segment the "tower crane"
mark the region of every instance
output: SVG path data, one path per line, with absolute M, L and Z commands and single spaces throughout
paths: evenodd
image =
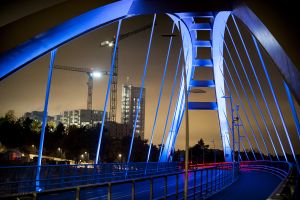
M 88 76 L 87 86 L 88 86 L 87 104 L 87 108 L 88 110 L 92 110 L 92 104 L 93 86 L 93 78 L 98 78 L 102 76 L 103 75 L 109 75 L 111 74 L 107 71 L 97 71 L 92 68 L 77 67 L 71 66 L 55 65 L 54 68 L 57 69 L 69 71 L 79 72 L 86 73 Z
M 111 89 L 110 98 L 110 121 L 115 122 L 116 122 L 116 118 L 117 102 L 117 92 L 118 72 L 118 55 L 119 47 L 117 46 L 116 52 L 114 69 L 113 73 Z M 152 26 L 152 24 L 148 24 L 146 25 L 141 27 L 133 31 L 129 32 L 126 33 L 119 36 L 119 41 L 120 41 L 131 36 L 144 31 L 151 28 Z M 100 43 L 100 46 L 103 47 L 112 47 L 114 46 L 116 37 L 114 37 L 110 40 L 104 41 Z M 112 49 L 112 57 L 113 55 L 113 48 Z

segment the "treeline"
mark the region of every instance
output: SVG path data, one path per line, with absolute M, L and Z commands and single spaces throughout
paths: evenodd
M 63 124 L 59 124 L 56 126 L 50 122 L 47 124 L 46 128 L 44 144 L 43 155 L 61 157 L 77 161 L 82 160 L 94 160 L 99 136 L 100 124 L 95 127 L 81 127 L 71 126 L 67 129 Z M 24 153 L 37 153 L 40 140 L 41 126 L 41 122 L 27 118 L 16 118 L 13 111 L 8 111 L 5 116 L 0 118 L 0 140 L 3 150 L 3 147 L 7 149 L 16 149 Z M 101 145 L 101 153 L 100 158 L 102 162 L 123 162 L 127 161 L 127 156 L 130 145 L 131 137 L 124 137 L 120 139 L 111 137 L 105 127 Z M 131 158 L 131 161 L 136 162 L 145 162 L 149 146 L 147 140 L 143 140 L 138 137 L 134 141 Z M 151 161 L 157 161 L 158 159 L 159 150 L 157 146 L 153 144 L 151 152 Z

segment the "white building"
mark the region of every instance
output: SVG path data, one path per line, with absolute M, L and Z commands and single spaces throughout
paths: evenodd
M 102 122 L 103 111 L 97 110 L 77 109 L 79 110 L 76 110 L 64 111 L 61 119 L 62 123 L 67 127 L 71 126 L 69 125 L 82 126 L 94 126 L 97 124 Z
M 122 109 L 121 119 L 121 123 L 125 124 L 129 128 L 125 128 L 132 131 L 133 130 L 134 122 L 136 115 L 136 108 L 138 111 L 138 116 L 136 125 L 135 136 L 136 137 L 140 136 L 143 140 L 144 138 L 145 114 L 145 88 L 143 88 L 143 93 L 140 104 L 140 107 L 138 107 L 138 100 L 140 91 L 140 87 L 136 87 L 131 85 L 123 85 L 122 88 L 122 106 L 121 111 Z

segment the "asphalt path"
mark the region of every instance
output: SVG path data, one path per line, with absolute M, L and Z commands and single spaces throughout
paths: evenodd
M 268 198 L 277 187 L 281 181 L 278 177 L 266 172 L 241 169 L 241 173 L 239 179 L 229 187 L 218 193 L 209 198 L 211 200 L 237 200 L 241 199 L 246 200 L 264 200 Z

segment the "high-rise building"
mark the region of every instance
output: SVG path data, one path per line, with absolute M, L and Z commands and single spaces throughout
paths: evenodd
M 71 125 L 80 126 L 93 126 L 97 124 L 102 122 L 103 111 L 97 110 L 80 109 L 76 110 L 64 111 L 61 120 L 63 124 L 67 127 Z
M 136 137 L 140 136 L 143 140 L 144 139 L 144 135 L 145 115 L 145 88 L 143 88 L 143 94 L 141 100 L 139 108 L 138 105 L 138 101 L 140 90 L 142 88 L 129 85 L 123 85 L 122 88 L 122 105 L 121 112 L 122 110 L 121 119 L 121 123 L 125 124 L 126 126 L 126 130 L 132 131 L 133 130 L 134 122 L 136 115 L 136 110 L 138 110 L 138 115 L 136 125 L 135 133 L 135 137 Z

